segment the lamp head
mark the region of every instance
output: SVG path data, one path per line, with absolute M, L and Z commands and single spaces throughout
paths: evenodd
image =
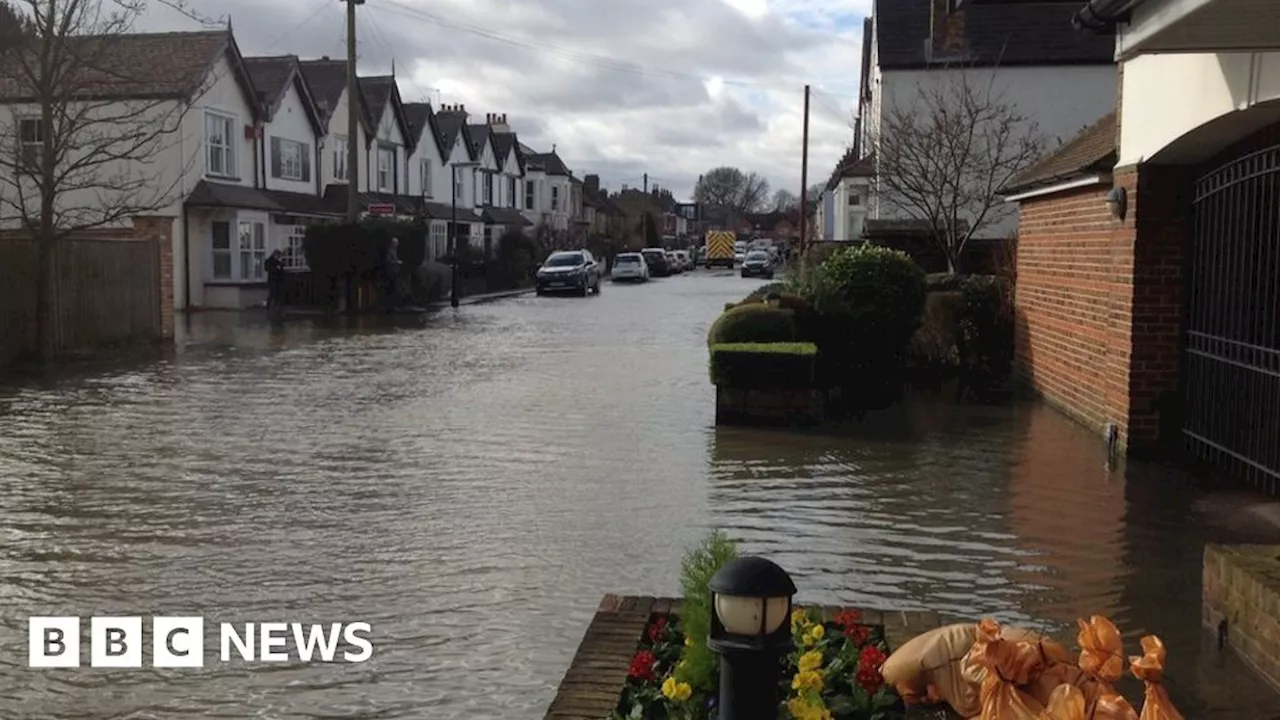
M 792 643 L 788 620 L 796 588 L 790 576 L 779 566 L 763 558 L 747 556 L 735 559 L 724 565 L 710 580 L 712 625 L 708 645 L 716 652 L 778 650 L 788 649 Z
M 1106 202 L 1109 210 L 1113 218 L 1123 221 L 1127 214 L 1127 190 L 1122 186 L 1115 186 L 1109 192 L 1106 197 Z

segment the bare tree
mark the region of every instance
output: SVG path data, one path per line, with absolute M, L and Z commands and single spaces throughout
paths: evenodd
M 948 73 L 948 79 L 938 83 L 919 83 L 914 100 L 893 104 L 885 114 L 879 143 L 877 177 L 884 203 L 927 226 L 934 242 L 945 253 L 950 271 L 958 269 L 963 251 L 971 238 L 1005 219 L 1013 210 L 996 192 L 1042 155 L 1045 145 L 1038 128 L 996 85 L 998 72 L 985 79 L 967 68 Z
M 779 189 L 774 193 L 770 208 L 776 211 L 788 211 L 799 206 L 799 201 L 796 195 L 788 190 L 784 189 Z
M 45 358 L 53 353 L 55 249 L 59 241 L 76 232 L 125 224 L 134 216 L 150 213 L 174 203 L 184 169 L 162 166 L 163 152 L 178 143 L 184 115 L 191 102 L 208 87 L 208 80 L 184 99 L 156 98 L 141 89 L 148 86 L 143 74 L 155 69 L 121 64 L 121 50 L 136 20 L 146 9 L 145 0 L 19 0 L 16 12 L 27 28 L 5 57 L 0 73 L 0 95 L 8 111 L 0 115 L 0 224 L 25 228 L 39 244 L 39 272 L 37 282 L 37 347 Z M 181 161 L 190 164 L 195 154 Z
M 721 166 L 706 172 L 699 180 L 694 190 L 694 200 L 701 204 L 727 209 L 739 214 L 749 213 L 766 207 L 770 198 L 768 181 L 754 172 L 747 173 L 735 167 Z

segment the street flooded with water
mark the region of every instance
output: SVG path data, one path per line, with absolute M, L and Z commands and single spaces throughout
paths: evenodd
M 257 315 L 209 314 L 189 318 L 175 353 L 165 359 L 10 382 L 0 395 L 0 718 L 540 718 L 603 593 L 677 594 L 681 553 L 716 527 L 791 570 L 803 601 L 976 615 L 1059 629 L 1083 614 L 1106 613 L 1132 638 L 1154 631 L 1169 645 L 1173 694 L 1188 717 L 1268 718 L 1280 705 L 1200 630 L 1200 560 L 1206 540 L 1256 539 L 1268 530 L 1215 523 L 1208 500 L 1176 473 L 1134 464 L 1109 471 L 1100 439 L 1041 406 L 982 407 L 919 399 L 840 431 L 801 433 L 716 428 L 704 335 L 719 309 L 761 284 L 728 274 L 697 273 L 634 286 L 606 286 L 600 297 L 559 299 L 528 296 L 417 318 L 368 318 L 353 326 L 308 319 L 273 327 Z M 34 670 L 26 667 L 26 617 L 30 615 L 202 615 L 208 622 L 370 622 L 375 655 L 364 664 L 218 664 L 187 670 Z

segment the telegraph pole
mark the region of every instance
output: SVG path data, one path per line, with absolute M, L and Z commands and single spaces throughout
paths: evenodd
M 348 110 L 347 166 L 348 186 L 347 221 L 352 224 L 358 222 L 360 211 L 358 196 L 358 167 L 359 159 L 358 150 L 359 96 L 356 62 L 356 6 L 364 4 L 366 0 L 341 0 L 347 4 L 347 88 Z
M 807 170 L 809 135 L 810 86 L 806 84 L 804 95 L 803 137 L 802 144 L 801 191 L 800 196 L 800 222 L 799 241 L 802 263 L 806 254 L 807 244 L 808 201 L 807 194 Z
M 646 172 L 643 177 L 643 183 L 644 193 L 648 195 L 648 175 Z

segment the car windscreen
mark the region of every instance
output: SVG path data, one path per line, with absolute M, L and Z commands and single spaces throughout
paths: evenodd
M 545 264 L 548 267 L 570 267 L 583 264 L 584 260 L 582 254 L 566 254 L 564 255 L 554 255 L 548 258 Z
M 753 251 L 746 255 L 746 260 L 757 260 L 761 261 L 768 260 L 768 256 L 767 253 L 759 251 Z
M 663 251 L 655 250 L 647 250 L 642 253 L 645 258 L 654 259 L 665 259 L 666 255 Z

